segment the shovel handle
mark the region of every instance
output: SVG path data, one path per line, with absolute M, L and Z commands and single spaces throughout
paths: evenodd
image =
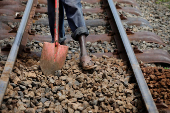
M 59 37 L 59 0 L 55 0 L 55 19 L 54 32 L 54 41 L 56 46 L 57 46 Z

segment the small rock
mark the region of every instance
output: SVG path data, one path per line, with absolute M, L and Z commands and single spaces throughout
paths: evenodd
M 66 99 L 66 97 L 67 96 L 63 95 L 59 97 L 59 100 L 60 102 Z
M 57 89 L 58 91 L 66 89 L 65 88 L 65 86 L 62 86 Z
M 73 113 L 80 113 L 80 111 L 76 111 Z
M 71 106 L 74 110 L 77 110 L 80 104 L 78 103 L 72 103 Z
M 17 82 L 20 81 L 20 79 L 17 75 L 13 80 L 14 84 L 15 84 L 19 83 Z
M 120 106 L 119 108 L 121 112 L 125 113 L 125 110 L 123 106 Z
M 79 99 L 83 97 L 83 95 L 79 90 L 74 96 L 74 97 Z
M 44 103 L 44 107 L 47 108 L 50 106 L 51 101 L 47 101 Z
M 50 83 L 52 83 L 52 84 L 56 81 L 52 78 L 49 79 Z
M 82 82 L 84 81 L 84 75 L 82 74 L 80 75 L 76 78 L 77 81 L 81 83 Z
M 43 43 L 39 43 L 39 46 L 42 47 L 43 47 Z
M 85 108 L 83 106 L 79 106 L 77 109 L 77 110 L 81 111 Z
M 83 104 L 84 109 L 86 109 L 89 105 L 90 104 L 86 101 L 84 101 Z
M 125 93 L 128 94 L 132 94 L 134 92 L 132 90 L 126 89 L 125 88 Z
M 35 113 L 35 109 L 33 108 L 27 108 L 25 111 L 25 113 Z
M 49 99 L 43 97 L 42 99 L 41 97 L 41 102 L 44 103 Z
M 18 110 L 21 111 L 25 111 L 27 109 L 22 105 L 18 107 Z
M 33 91 L 29 91 L 28 96 L 32 98 L 35 96 L 34 92 Z
M 37 111 L 38 113 L 43 111 L 41 110 L 43 109 L 36 109 L 36 113 Z
M 66 81 L 68 77 L 69 76 L 62 76 L 60 78 L 62 81 Z
M 134 106 L 130 103 L 127 103 L 125 106 L 126 108 L 131 110 L 133 107 Z
M 125 103 L 119 100 L 117 100 L 117 104 L 120 106 L 124 104 Z
M 72 108 L 68 107 L 68 113 L 74 113 L 74 110 Z
M 130 113 L 130 110 L 128 109 L 126 109 L 126 113 Z
M 1 107 L 2 110 L 7 108 L 5 104 L 2 104 Z
M 105 99 L 105 97 L 100 98 L 98 100 L 99 102 L 103 102 Z
M 68 100 L 70 101 L 69 102 L 73 103 L 76 102 L 77 102 L 77 98 L 72 98 Z
M 94 112 L 97 113 L 99 108 L 98 106 L 94 106 Z
M 133 113 L 138 113 L 138 109 L 137 108 L 133 106 Z
M 119 92 L 123 92 L 124 88 L 123 85 L 120 85 L 119 88 Z
M 55 70 L 55 76 L 56 76 L 60 77 L 61 75 L 61 70 L 57 70 L 56 72 Z
M 120 110 L 117 108 L 115 109 L 116 113 L 120 113 Z
M 61 105 L 57 105 L 55 108 L 55 112 L 63 113 L 62 112 L 62 106 Z
M 24 95 L 22 91 L 18 91 L 18 93 L 21 97 L 22 99 L 24 96 Z
M 22 90 L 26 90 L 28 88 L 24 87 L 26 86 L 20 85 L 20 89 Z
M 52 92 L 55 93 L 56 93 L 58 89 L 60 86 L 55 86 L 52 88 Z
M 94 100 L 90 103 L 93 105 L 97 105 L 98 104 L 98 100 Z
M 28 75 L 29 78 L 36 78 L 37 77 L 35 73 L 33 72 L 29 72 Z

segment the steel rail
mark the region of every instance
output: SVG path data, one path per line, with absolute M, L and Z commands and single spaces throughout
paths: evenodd
M 24 14 L 21 21 L 19 28 L 17 33 L 13 44 L 9 54 L 8 57 L 7 61 L 4 68 L 3 72 L 0 79 L 0 106 L 1 106 L 5 92 L 7 88 L 9 80 L 10 73 L 11 73 L 16 59 L 19 48 L 23 35 L 24 32 L 27 24 L 30 12 L 32 7 L 33 1 L 34 0 L 28 0 L 28 2 L 24 12 Z
M 123 26 L 120 18 L 115 7 L 113 0 L 107 0 L 110 7 L 111 12 L 114 18 L 114 22 L 115 21 L 118 28 L 119 34 L 120 32 L 121 39 L 123 43 L 125 49 L 129 60 L 134 73 L 136 79 L 140 90 L 145 103 L 147 109 L 149 113 L 158 113 L 157 106 L 156 108 L 155 102 L 154 102 L 148 87 L 142 72 L 141 70 L 138 62 L 135 55 L 128 38 Z

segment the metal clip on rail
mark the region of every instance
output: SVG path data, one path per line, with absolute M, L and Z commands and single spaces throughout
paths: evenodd
M 21 21 L 19 28 L 17 33 L 13 44 L 10 52 L 8 56 L 8 58 L 5 65 L 3 72 L 0 79 L 0 106 L 1 106 L 5 92 L 7 88 L 9 80 L 10 73 L 11 73 L 16 59 L 19 48 L 22 38 L 25 28 L 26 27 L 30 12 L 32 7 L 33 1 L 34 0 L 28 0 L 27 5 L 25 9 L 24 14 Z
M 129 60 L 134 73 L 136 79 L 140 90 L 145 103 L 147 109 L 149 113 L 158 113 L 158 111 L 156 107 L 155 102 L 154 102 L 148 87 L 143 75 L 143 74 L 141 70 L 138 62 L 135 55 L 128 38 L 126 33 L 124 29 L 120 18 L 118 14 L 114 4 L 113 1 L 114 0 L 107 0 L 110 7 L 111 12 L 114 18 L 116 24 L 118 28 L 119 34 L 120 32 L 121 39 L 123 43 L 125 49 Z

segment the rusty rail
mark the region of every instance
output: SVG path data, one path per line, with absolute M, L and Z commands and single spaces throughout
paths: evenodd
M 6 63 L 2 74 L 0 80 L 0 106 L 1 106 L 5 92 L 7 88 L 9 80 L 10 73 L 11 73 L 16 59 L 20 44 L 23 35 L 28 21 L 29 16 L 32 6 L 34 0 L 29 0 L 28 2 L 25 10 L 17 33 L 13 44 L 10 52 L 8 56 L 7 62 Z
M 157 106 L 156 108 L 155 102 L 154 102 L 148 87 L 142 72 L 140 68 L 140 67 L 135 55 L 128 38 L 126 33 L 124 29 L 120 18 L 118 14 L 114 4 L 113 1 L 114 0 L 107 0 L 113 17 L 114 17 L 114 20 L 117 26 L 118 30 L 120 34 L 121 39 L 123 43 L 125 50 L 129 60 L 134 73 L 136 79 L 140 90 L 145 103 L 147 109 L 149 113 L 158 113 Z

